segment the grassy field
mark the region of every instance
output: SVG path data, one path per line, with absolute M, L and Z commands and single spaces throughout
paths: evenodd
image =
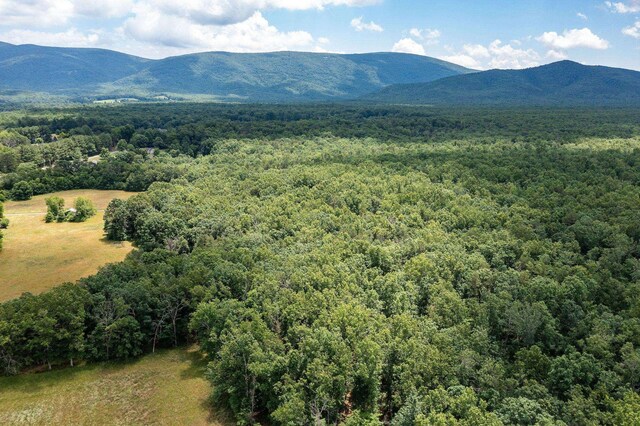
M 205 365 L 195 348 L 161 351 L 129 363 L 110 363 L 96 364 L 43 373 L 21 375 L 16 377 L 0 378 L 0 425 L 165 425 L 224 425 L 233 423 L 223 416 L 212 414 L 208 400 L 211 391 L 210 385 L 204 378 Z
M 5 203 L 5 213 L 10 221 L 10 226 L 5 232 L 3 249 L 0 253 L 0 301 L 17 297 L 24 292 L 39 293 L 67 281 L 73 282 L 96 272 L 100 266 L 122 260 L 131 249 L 130 243 L 116 243 L 108 242 L 103 239 L 103 210 L 113 198 L 125 199 L 134 194 L 121 191 L 75 190 L 33 197 L 30 201 Z M 65 198 L 65 206 L 71 207 L 74 199 L 81 196 L 91 199 L 100 213 L 83 223 L 45 223 L 44 218 L 46 211 L 45 198 L 55 195 Z

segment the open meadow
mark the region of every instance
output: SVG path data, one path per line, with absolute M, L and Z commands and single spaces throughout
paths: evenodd
M 131 244 L 124 242 L 110 242 L 103 239 L 103 212 L 110 201 L 115 198 L 127 199 L 135 193 L 112 190 L 106 191 L 94 190 L 73 190 L 37 196 L 28 201 L 14 201 L 5 203 L 5 212 L 10 222 L 10 226 L 5 232 L 4 246 L 0 254 L 0 300 L 6 300 L 17 297 L 24 292 L 40 293 L 64 282 L 73 282 L 96 272 L 99 267 L 109 263 L 121 261 L 131 251 Z M 45 199 L 51 196 L 59 196 L 63 198 L 67 207 L 71 207 L 75 198 L 84 197 L 91 199 L 98 210 L 98 214 L 83 223 L 45 223 L 44 218 L 47 210 Z
M 196 349 L 164 350 L 132 362 L 94 364 L 68 369 L 10 377 L 0 379 L 0 425 L 38 425 L 42 424 L 71 425 L 109 424 L 114 425 L 221 425 L 230 423 L 211 413 L 208 401 L 211 387 L 203 376 L 205 365 Z

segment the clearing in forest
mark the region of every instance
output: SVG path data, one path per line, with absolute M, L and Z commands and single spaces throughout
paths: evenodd
M 109 242 L 104 239 L 103 226 L 103 211 L 113 198 L 127 199 L 135 193 L 110 190 L 74 190 L 36 196 L 29 201 L 5 202 L 5 215 L 10 221 L 9 228 L 4 231 L 3 249 L 0 253 L 0 301 L 6 300 L 20 296 L 23 292 L 40 293 L 64 282 L 74 282 L 79 279 L 94 274 L 102 265 L 120 261 L 131 251 L 131 244 Z M 78 197 L 90 198 L 98 210 L 97 215 L 82 223 L 45 223 L 46 206 L 45 199 L 52 196 L 58 196 L 64 198 L 66 208 L 73 206 L 73 201 Z

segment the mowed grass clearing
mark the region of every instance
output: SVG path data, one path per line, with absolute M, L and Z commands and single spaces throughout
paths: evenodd
M 10 221 L 9 228 L 4 233 L 3 249 L 0 253 L 0 302 L 20 296 L 23 292 L 40 293 L 64 282 L 74 282 L 79 279 L 94 274 L 102 265 L 120 261 L 132 250 L 130 243 L 117 243 L 105 241 L 103 230 L 103 213 L 109 202 L 115 198 L 126 199 L 136 194 L 122 191 L 75 190 L 37 196 L 28 201 L 17 202 L 11 201 L 5 203 L 5 215 Z M 91 200 L 99 211 L 97 215 L 82 223 L 45 223 L 46 206 L 45 199 L 53 195 L 62 197 L 65 201 L 65 207 L 72 207 L 76 197 L 85 197 Z
M 204 377 L 205 364 L 195 347 L 188 349 L 163 350 L 128 363 L 101 363 L 47 372 L 0 378 L 0 424 L 5 425 L 196 425 L 228 425 L 233 424 L 226 416 L 212 413 L 209 401 L 211 387 Z

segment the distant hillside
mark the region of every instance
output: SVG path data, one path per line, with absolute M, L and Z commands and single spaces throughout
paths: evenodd
M 161 60 L 150 60 L 101 49 L 74 49 L 0 43 L 0 95 L 13 96 L 15 91 L 43 92 L 52 95 L 87 99 L 117 97 L 151 97 L 168 94 L 172 96 L 201 97 L 209 99 L 262 102 L 314 101 L 352 99 L 393 84 L 428 82 L 469 72 L 466 68 L 428 57 L 395 53 L 379 53 L 352 55 L 294 52 L 242 54 L 221 52 L 202 53 L 168 58 Z
M 556 106 L 640 106 L 640 72 L 600 66 L 587 66 L 569 61 L 562 61 L 547 65 L 523 70 L 494 70 L 450 77 L 424 84 L 415 84 L 393 85 L 361 99 L 365 101 L 404 104 L 459 105 L 525 105 Z
M 5 43 L 0 43 L 0 89 L 41 92 L 55 92 L 67 90 L 76 91 L 93 88 L 98 84 L 116 80 L 136 72 L 151 61 L 117 52 L 101 49 L 87 49 L 44 47 L 33 45 L 23 45 L 17 46 Z

